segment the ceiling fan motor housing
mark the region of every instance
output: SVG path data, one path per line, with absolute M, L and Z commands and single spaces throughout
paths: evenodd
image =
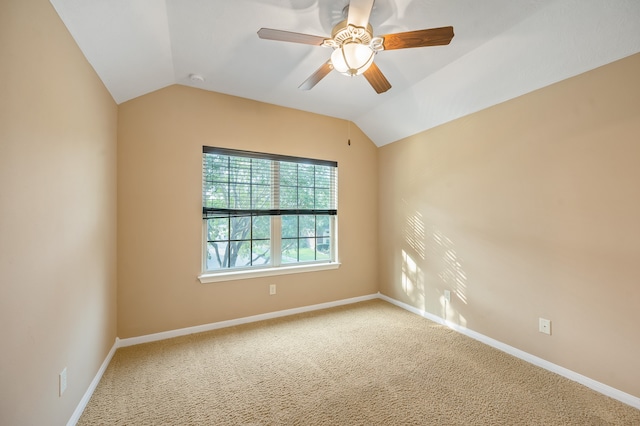
M 348 40 L 356 41 L 362 44 L 369 44 L 373 37 L 373 28 L 369 23 L 366 28 L 348 24 L 347 20 L 343 20 L 334 27 L 332 31 L 332 39 L 338 46 Z
M 369 23 L 366 28 L 348 24 L 347 19 L 337 24 L 332 31 L 332 38 L 324 41 L 323 46 L 335 49 L 331 56 L 332 65 L 336 71 L 349 76 L 359 75 L 366 71 L 371 64 L 376 53 L 383 49 L 383 39 L 379 37 L 373 37 L 373 31 L 372 27 Z

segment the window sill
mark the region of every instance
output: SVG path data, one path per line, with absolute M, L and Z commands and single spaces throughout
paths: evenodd
M 201 283 L 209 283 L 262 277 L 301 273 L 337 269 L 342 265 L 337 262 L 330 262 L 332 263 L 311 264 L 280 267 L 268 268 L 216 273 L 205 273 L 197 276 Z

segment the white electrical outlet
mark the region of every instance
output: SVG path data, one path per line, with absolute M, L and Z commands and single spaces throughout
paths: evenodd
M 271 295 L 275 295 L 276 293 L 276 284 L 270 284 L 269 289 L 269 294 Z
M 551 321 L 547 319 L 541 318 L 539 318 L 539 331 L 542 333 L 546 334 L 551 335 Z
M 67 368 L 65 367 L 59 375 L 59 396 L 63 396 L 62 395 L 65 391 L 67 387 Z
M 452 301 L 451 300 L 451 294 L 450 290 L 444 290 L 444 299 L 448 302 Z

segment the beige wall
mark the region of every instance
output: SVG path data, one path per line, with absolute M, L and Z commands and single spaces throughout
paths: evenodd
M 45 0 L 0 1 L 0 342 L 0 425 L 57 425 L 66 424 L 114 343 L 116 335 L 116 175 L 117 107 L 65 28 L 49 2 Z M 68 388 L 62 397 L 58 397 L 58 375 L 65 366 L 68 370 Z
M 347 143 L 349 124 L 345 121 L 182 86 L 172 86 L 119 105 L 118 157 L 118 337 L 125 338 L 371 294 L 378 292 L 377 271 L 377 147 L 351 124 L 351 147 Z M 203 145 L 216 146 L 338 161 L 339 187 L 339 255 L 342 266 L 336 270 L 204 284 L 196 279 L 201 271 L 201 158 Z M 277 283 L 277 295 L 269 296 L 268 285 Z
M 620 61 L 379 149 L 380 292 L 405 302 L 640 398 L 640 333 L 640 95 L 640 54 Z M 552 320 L 552 337 L 537 331 L 539 316 Z M 446 307 L 443 301 L 444 289 L 452 291 L 451 305 Z
M 639 397 L 640 377 L 637 361 L 640 345 L 639 227 L 640 135 L 640 54 L 379 149 L 354 126 L 345 121 L 174 85 L 117 107 L 46 0 L 1 1 L 0 5 L 0 319 L 3 347 L 0 353 L 0 424 L 66 424 L 118 335 L 125 338 L 369 294 L 378 291 Z M 201 224 L 200 214 L 201 150 L 202 144 L 335 160 L 339 163 L 339 233 L 342 267 L 338 270 L 207 284 L 199 283 Z M 553 320 L 551 337 L 537 333 L 537 318 L 542 316 Z M 68 390 L 58 397 L 58 372 L 68 367 Z M 441 301 L 445 288 L 454 293 L 449 308 Z M 270 283 L 278 283 L 278 295 L 268 296 Z

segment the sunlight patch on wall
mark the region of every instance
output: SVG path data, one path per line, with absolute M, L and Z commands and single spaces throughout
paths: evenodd
M 424 281 L 422 272 L 413 258 L 404 250 L 402 252 L 402 274 L 401 278 L 402 290 L 410 299 L 414 304 L 414 306 L 425 309 L 425 296 Z
M 406 243 L 413 249 L 415 253 L 421 260 L 425 260 L 425 227 L 422 214 L 416 211 L 413 215 L 410 215 L 406 218 L 403 231 L 403 235 Z
M 441 259 L 443 264 L 442 271 L 438 274 L 440 278 L 449 288 L 453 290 L 458 298 L 465 304 L 467 304 L 467 276 L 462 266 L 462 262 L 458 255 L 452 240 L 436 229 L 433 233 L 433 240 L 438 248 L 437 252 L 441 254 Z

